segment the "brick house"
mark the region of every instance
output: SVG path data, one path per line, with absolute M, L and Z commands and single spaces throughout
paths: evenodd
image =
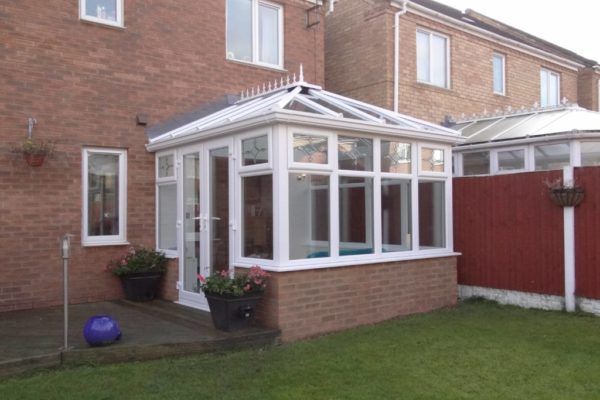
M 461 139 L 453 130 L 324 91 L 324 10 L 308 0 L 235 0 L 186 3 L 115 0 L 64 0 L 49 8 L 44 1 L 3 3 L 0 111 L 2 139 L 0 146 L 0 232 L 4 261 L 0 269 L 0 311 L 59 305 L 62 298 L 59 237 L 73 233 L 70 284 L 71 301 L 77 303 L 121 298 L 119 281 L 104 269 L 109 260 L 121 255 L 131 243 L 159 248 L 172 257 L 162 292 L 163 298 L 199 308 L 207 307 L 202 295 L 196 291 L 198 274 L 259 264 L 273 273 L 261 317 L 268 326 L 280 328 L 286 341 L 454 304 L 456 300 L 456 255 L 453 251 L 451 200 L 451 146 Z M 40 167 L 31 167 L 11 150 L 28 136 L 28 123 L 33 140 L 53 141 L 57 151 Z
M 279 0 L 274 3 L 280 19 L 280 56 L 268 61 L 226 54 L 226 1 L 160 2 L 117 0 L 63 0 L 51 3 L 36 1 L 6 1 L 1 4 L 0 101 L 0 247 L 4 260 L 0 269 L 0 311 L 61 304 L 62 273 L 60 269 L 59 238 L 66 233 L 74 234 L 71 283 L 72 302 L 87 302 L 121 297 L 119 282 L 104 271 L 107 261 L 126 250 L 125 242 L 153 246 L 155 234 L 155 188 L 154 155 L 146 151 L 145 117 L 150 125 L 208 103 L 219 102 L 226 95 L 264 81 L 283 77 L 303 64 L 306 77 L 318 85 L 324 83 L 324 25 L 306 28 L 306 14 L 314 2 L 303 0 Z M 111 228 L 115 234 L 107 241 L 97 240 L 99 225 L 89 231 L 88 244 L 82 236 L 83 158 L 95 155 L 94 150 L 111 150 L 127 167 L 126 197 L 120 205 L 123 218 L 104 222 L 105 235 Z M 10 150 L 27 138 L 27 118 L 38 120 L 32 132 L 34 139 L 56 142 L 55 155 L 38 168 L 27 167 L 21 156 Z M 112 221 L 122 226 L 107 227 Z
M 558 104 L 563 97 L 590 110 L 598 111 L 600 67 L 593 61 L 471 10 L 463 12 L 431 0 L 402 1 L 398 0 L 345 0 L 337 3 L 335 12 L 327 17 L 325 74 L 327 89 L 434 122 L 442 123 L 448 115 L 458 119 L 463 114 L 469 115 L 498 109 L 528 107 L 537 102 L 543 106 Z M 366 63 L 356 63 L 358 59 L 370 60 Z

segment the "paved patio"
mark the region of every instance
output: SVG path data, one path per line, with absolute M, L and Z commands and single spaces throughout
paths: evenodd
M 68 351 L 62 351 L 63 339 L 63 311 L 61 307 L 0 313 L 0 377 L 6 376 L 34 369 L 62 365 L 93 364 L 154 359 L 169 356 L 175 356 L 253 346 L 273 345 L 278 340 L 279 332 L 255 327 L 241 331 L 228 333 L 214 329 L 209 313 L 164 301 L 159 300 L 146 303 L 136 303 L 125 301 L 106 302 L 74 305 L 70 307 L 70 321 L 69 344 L 72 348 Z M 122 332 L 122 339 L 114 345 L 92 348 L 87 345 L 82 334 L 83 327 L 88 317 L 100 314 L 108 314 L 118 321 Z

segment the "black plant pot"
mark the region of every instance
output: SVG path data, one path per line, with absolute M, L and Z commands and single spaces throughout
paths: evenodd
M 149 301 L 156 298 L 160 281 L 162 275 L 154 272 L 143 273 L 120 276 L 126 299 L 133 301 Z
M 223 296 L 211 294 L 205 294 L 210 308 L 211 315 L 215 328 L 225 331 L 233 331 L 243 329 L 249 327 L 250 323 L 254 318 L 256 307 L 263 294 L 259 293 L 238 297 Z
M 557 205 L 561 207 L 577 207 L 581 203 L 584 198 L 585 193 L 582 187 L 561 187 L 559 188 L 554 188 L 550 190 L 550 196 L 553 202 Z

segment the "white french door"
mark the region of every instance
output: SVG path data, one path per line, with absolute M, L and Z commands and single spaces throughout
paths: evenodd
M 182 202 L 180 221 L 180 237 L 179 294 L 179 302 L 192 307 L 208 310 L 208 305 L 205 297 L 198 289 L 198 275 L 208 276 L 218 271 L 229 270 L 232 264 L 233 248 L 232 222 L 233 218 L 233 140 L 229 138 L 215 140 L 181 150 L 179 160 L 182 172 L 180 176 L 180 198 Z

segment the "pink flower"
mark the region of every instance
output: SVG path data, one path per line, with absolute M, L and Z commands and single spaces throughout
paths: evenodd
M 199 281 L 204 284 L 205 282 L 206 284 L 206 279 L 203 275 L 199 274 L 197 276 Z
M 221 270 L 220 272 L 220 276 L 223 277 L 228 277 L 229 275 L 229 271 L 227 270 Z
M 249 292 L 251 290 L 251 286 L 250 284 L 246 284 L 243 289 L 245 292 Z
M 123 265 L 123 266 L 127 264 L 127 263 L 126 259 L 122 259 L 121 261 L 121 265 Z

